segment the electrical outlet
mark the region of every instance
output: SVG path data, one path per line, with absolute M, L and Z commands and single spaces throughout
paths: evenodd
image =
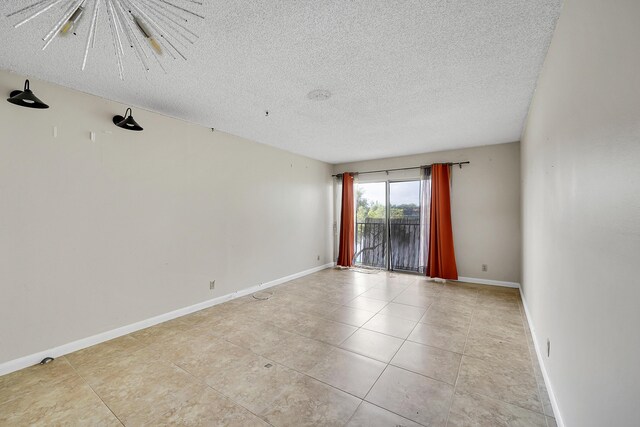
M 482 270 L 483 272 L 487 272 L 488 270 L 488 265 L 486 264 L 482 264 Z
M 550 341 L 551 340 L 547 339 L 547 357 L 550 357 Z
M 210 290 L 213 290 L 215 287 L 215 280 L 211 281 L 210 282 Z

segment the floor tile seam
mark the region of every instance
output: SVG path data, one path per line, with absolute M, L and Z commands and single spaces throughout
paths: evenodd
M 378 298 L 367 296 L 362 295 L 363 298 L 367 298 L 372 299 L 378 301 L 382 301 L 387 303 L 387 305 L 391 302 L 393 302 L 397 296 L 394 297 L 390 299 L 386 299 Z M 400 304 L 402 303 L 397 303 Z M 405 305 L 407 305 L 406 303 Z
M 289 310 L 293 314 L 302 314 L 311 316 L 317 319 L 327 321 L 344 325 L 358 328 L 357 326 L 325 318 L 315 314 L 311 313 L 298 311 L 294 310 Z M 316 339 L 314 338 L 307 337 L 296 332 L 291 331 L 283 328 L 277 325 L 270 320 L 260 319 L 254 319 L 257 321 L 261 321 L 266 323 L 280 330 L 302 336 L 311 339 Z
M 278 365 L 295 372 L 306 377 L 330 387 L 343 393 L 345 393 L 358 399 L 362 402 L 363 398 L 356 395 L 352 393 L 337 387 L 319 379 L 311 375 L 306 372 L 290 366 L 286 365 L 282 362 L 278 362 L 265 356 L 259 354 L 249 349 L 248 350 L 257 356 L 261 357 L 276 365 Z
M 424 374 L 417 372 L 412 371 L 406 368 L 395 365 L 391 363 L 388 363 L 386 368 L 385 369 L 385 370 L 390 366 L 414 374 L 427 379 L 430 381 L 434 381 L 447 386 L 453 388 L 453 385 L 442 380 L 430 377 Z
M 282 331 L 294 335 L 307 339 L 315 341 L 317 343 L 332 347 L 334 349 L 347 350 L 338 346 L 313 338 L 302 335 L 296 332 L 290 332 L 290 331 L 278 328 Z M 249 351 L 256 355 L 267 358 L 267 357 L 255 351 L 247 346 L 241 345 L 236 343 L 229 340 L 224 336 L 220 338 L 229 343 Z M 285 338 L 277 342 L 279 343 L 287 338 Z M 273 326 L 276 327 L 278 326 Z
M 376 379 L 369 388 L 362 399 L 365 400 L 367 396 L 371 393 L 372 390 L 379 380 L 380 378 L 387 369 L 389 367 L 389 363 L 386 363 L 384 369 L 382 369 L 382 370 Z
M 360 330 L 363 329 L 364 324 L 361 326 L 355 328 L 357 328 L 355 331 L 342 341 L 340 342 L 339 346 L 341 346 L 350 338 L 354 335 Z M 384 307 L 381 308 L 381 309 L 374 313 L 370 319 L 369 320 L 379 313 Z M 355 308 L 353 307 L 347 307 L 350 308 Z M 368 310 L 364 310 L 362 311 L 366 311 Z
M 324 319 L 350 326 L 354 327 L 359 328 L 365 324 L 359 326 L 339 320 L 337 320 L 329 318 Z M 369 312 L 365 310 L 361 310 L 362 311 L 366 311 L 367 313 L 372 314 L 372 315 L 365 323 L 372 319 L 376 314 Z M 355 310 L 360 310 L 355 308 L 349 307 L 341 306 L 341 308 L 347 308 Z M 336 311 L 332 312 L 333 313 Z
M 474 392 L 467 392 L 465 391 L 464 393 L 474 394 L 478 396 L 480 396 L 494 400 L 502 403 L 516 407 L 520 409 L 528 411 L 537 414 L 542 415 L 543 417 L 547 417 L 546 416 L 543 411 L 544 410 L 540 411 L 529 408 L 516 403 L 497 398 L 497 397 L 485 394 Z
M 345 305 L 342 305 L 342 307 L 350 308 L 359 310 L 366 311 L 372 313 L 377 314 L 388 305 L 388 304 L 393 301 L 389 301 L 382 307 L 376 311 L 369 310 L 356 307 L 349 306 Z M 386 301 L 378 300 L 374 300 L 377 301 L 385 302 Z M 366 298 L 368 297 L 364 297 L 362 298 Z M 369 298 L 367 299 L 371 299 L 373 298 Z M 350 302 L 354 300 L 349 301 Z M 358 298 L 360 297 L 355 297 Z
M 423 373 L 412 370 L 412 369 L 389 362 L 388 365 L 419 375 L 426 378 L 446 384 L 454 388 L 454 384 L 449 383 L 443 380 L 436 378 L 433 377 Z M 460 367 L 460 366 L 460 362 L 458 365 L 458 372 Z M 456 381 L 458 375 L 456 371 Z
M 219 391 L 210 386 L 209 384 L 197 377 L 192 373 L 185 368 L 180 365 L 176 362 L 172 360 L 168 360 L 166 365 L 170 365 L 192 378 L 196 386 L 201 386 L 205 388 L 209 388 L 227 398 L 234 403 L 237 404 L 254 415 L 258 416 L 252 412 L 247 408 L 234 401 L 229 397 L 224 395 Z M 184 406 L 191 399 L 187 398 L 180 401 L 177 409 L 182 409 Z M 165 415 L 172 411 L 170 408 L 169 410 L 155 418 L 153 418 L 153 421 L 161 419 Z
M 415 320 L 409 319 L 405 317 L 402 317 L 395 315 L 383 313 L 377 313 L 382 315 L 404 320 L 419 323 L 421 323 L 420 320 Z M 421 319 L 426 313 L 426 309 L 425 312 L 422 314 Z M 409 307 L 417 308 L 419 307 L 411 306 Z
M 206 388 L 208 388 L 219 394 L 233 403 L 241 407 L 253 415 L 266 422 L 267 424 L 272 425 L 268 421 L 258 414 L 255 413 L 222 391 L 216 388 L 211 385 L 205 380 L 198 378 L 195 374 L 191 372 L 186 368 L 181 366 L 176 362 L 171 362 L 172 366 L 173 365 L 191 377 L 200 385 Z M 169 410 L 153 420 L 161 419 L 159 418 L 172 410 Z M 274 363 L 283 366 L 285 366 L 267 358 L 264 358 Z M 186 403 L 190 399 L 187 399 L 180 403 Z M 265 357 L 257 354 L 257 353 L 253 353 L 261 357 Z
M 469 338 L 471 335 L 471 329 L 474 324 L 473 322 L 475 315 L 476 314 L 472 315 L 471 320 L 469 323 L 469 329 L 467 332 L 467 337 L 465 341 L 464 355 L 465 354 L 466 356 L 467 344 L 468 340 L 469 342 Z M 506 342 L 509 344 L 520 346 L 521 344 L 509 338 L 500 337 L 498 340 L 501 340 Z M 493 329 L 493 327 L 489 327 L 489 328 L 491 334 L 491 329 Z M 529 349 L 529 345 L 528 341 L 526 345 Z M 476 358 L 480 359 L 482 358 L 478 357 Z M 525 339 L 526 341 L 526 337 L 525 335 Z
M 523 337 L 527 337 L 524 329 L 520 330 L 517 329 L 522 327 L 515 324 L 511 324 L 512 326 L 505 322 L 501 323 L 490 323 L 484 322 L 480 319 L 475 319 L 474 326 L 478 329 L 482 330 L 483 329 L 494 329 L 498 328 L 503 327 L 517 334 L 522 334 Z
M 367 398 L 371 392 L 373 388 L 380 378 L 388 368 L 390 364 L 387 365 L 378 378 L 374 384 L 362 400 L 370 404 L 404 418 L 416 423 L 422 426 L 426 426 L 425 425 L 413 419 L 395 412 L 389 408 L 384 407 L 371 401 L 367 400 Z M 404 369 L 394 366 L 396 365 L 391 365 L 399 369 Z M 420 373 L 416 375 L 421 375 Z M 407 371 L 410 372 L 412 371 Z
M 486 397 L 506 403 L 532 412 L 541 413 L 545 416 L 543 405 L 538 394 L 538 399 L 540 403 L 540 407 L 542 408 L 542 412 L 531 409 L 515 403 L 506 401 L 493 396 L 488 395 L 479 393 L 474 393 L 474 394 Z M 464 357 L 480 360 L 486 363 L 486 360 L 474 356 L 470 356 L 465 354 Z M 456 390 L 458 385 L 459 373 L 458 375 L 458 379 L 456 379 Z M 532 371 L 531 374 L 534 378 L 535 382 L 535 375 Z M 537 387 L 536 388 L 536 393 L 538 393 Z M 537 385 L 537 380 L 535 384 Z
M 388 334 L 390 333 L 381 332 L 377 330 L 371 329 L 365 327 L 366 324 L 361 327 L 361 328 L 366 330 L 368 331 L 375 332 L 392 337 L 403 340 L 406 340 L 408 337 L 413 331 L 417 325 L 418 322 L 416 322 L 416 325 L 414 325 L 409 333 L 406 337 L 394 335 Z
M 338 344 L 338 348 L 340 346 L 357 332 L 361 329 L 372 332 L 378 333 L 389 337 L 398 339 L 407 340 L 415 328 L 420 324 L 427 324 L 435 326 L 439 326 L 431 323 L 426 323 L 418 321 L 409 334 L 407 338 L 403 338 L 392 335 L 386 333 L 365 328 L 364 324 L 361 326 L 357 326 L 342 322 L 334 320 L 328 319 L 323 318 L 325 317 L 320 317 L 314 314 L 308 313 L 304 313 L 311 316 L 316 317 L 320 319 L 353 327 L 357 329 L 346 338 Z M 274 324 L 267 320 L 266 322 L 278 329 L 310 339 L 320 342 L 324 344 L 330 345 L 335 347 L 337 345 L 328 343 L 327 342 L 318 340 L 314 338 L 303 335 L 298 332 L 294 332 L 284 329 L 281 327 Z M 367 322 L 377 315 L 382 310 L 386 307 L 386 305 L 375 313 L 367 310 L 362 310 L 373 314 L 372 316 Z M 357 309 L 353 307 L 343 306 L 349 308 Z M 465 342 L 466 344 L 466 337 Z M 290 310 L 293 311 L 295 310 Z M 425 312 L 426 314 L 426 309 Z M 467 333 L 468 335 L 468 330 Z M 416 341 L 411 341 L 414 342 Z M 458 352 L 453 352 L 456 353 Z M 356 353 L 359 354 L 361 353 Z
M 466 346 L 463 354 L 462 352 L 462 356 L 469 357 L 475 359 L 482 360 L 483 362 L 492 363 L 504 363 L 502 359 L 489 359 L 483 356 L 475 355 L 467 352 Z M 530 371 L 533 376 L 535 376 L 535 372 L 533 367 L 531 367 L 531 371 Z M 510 361 L 514 359 L 508 358 L 503 358 L 508 361 Z M 523 369 L 527 369 L 526 365 Z M 537 383 L 536 381 L 536 385 L 537 387 Z
M 16 394 L 18 395 L 13 395 L 7 400 L 0 403 L 0 407 L 1 407 L 18 399 L 31 394 L 35 392 L 34 390 L 26 392 Z M 43 387 L 49 387 L 57 384 L 65 380 L 67 378 L 62 377 L 50 383 L 45 384 L 37 383 L 38 388 Z M 70 361 L 63 356 L 57 358 L 66 360 L 69 365 L 73 368 Z M 29 367 L 38 366 L 40 364 L 36 364 Z M 28 369 L 27 367 L 23 369 Z M 10 375 L 9 373 L 5 375 Z M 75 368 L 74 371 L 75 373 Z M 76 374 L 77 376 L 77 371 Z
M 463 347 L 462 354 L 460 360 L 460 362 L 454 383 L 453 392 L 447 413 L 446 421 L 445 422 L 445 426 L 448 425 L 449 420 L 450 416 L 451 410 L 458 386 L 458 381 L 459 381 L 462 364 L 463 359 L 466 351 L 467 343 L 469 339 L 469 336 L 474 315 L 475 315 L 475 310 L 471 314 L 470 319 L 465 338 L 465 343 Z
M 365 395 L 365 398 L 371 391 L 382 375 L 387 369 L 391 363 L 391 362 L 395 357 L 399 351 L 404 345 L 406 343 L 407 339 L 405 338 L 402 343 L 394 353 L 389 359 L 390 360 L 386 362 L 385 361 L 386 365 L 385 367 L 371 386 Z
M 340 308 L 341 304 L 339 303 L 328 301 L 325 299 L 324 298 L 319 300 L 314 298 L 310 298 L 299 296 L 302 298 L 306 301 L 312 303 L 316 303 L 319 301 L 337 306 L 335 307 L 330 311 L 334 311 Z M 298 303 L 296 302 L 294 301 L 294 303 Z
M 356 330 L 351 333 L 351 334 L 338 344 L 338 348 L 339 346 L 341 348 L 342 345 L 353 336 L 361 329 L 362 329 L 362 326 L 358 326 Z
M 340 347 L 344 342 L 356 332 L 361 328 L 359 327 L 339 322 L 334 323 L 339 323 L 356 328 L 356 330 L 338 345 L 319 340 L 315 338 L 310 337 L 303 335 L 296 331 L 291 331 L 283 328 L 274 324 L 269 321 L 267 321 L 268 324 L 281 331 L 307 339 L 312 340 L 318 343 L 326 345 L 343 350 L 351 351 Z M 247 347 L 240 345 L 228 340 L 224 335 L 218 338 L 220 338 L 230 343 L 240 347 L 249 350 L 255 354 L 260 355 Z M 328 318 L 323 320 L 329 320 Z
M 0 409 L 5 405 L 11 403 L 20 398 L 30 395 L 30 394 L 34 392 L 32 391 L 24 393 L 11 398 L 11 399 L 0 403 Z
M 274 426 L 265 419 L 244 406 L 240 403 L 236 401 L 219 390 L 216 389 L 205 382 L 199 382 L 202 386 L 209 389 L 218 394 L 223 398 L 228 400 L 234 404 L 245 410 L 259 419 L 263 421 L 269 425 L 273 427 Z M 154 422 L 158 420 L 164 419 L 166 415 L 175 410 L 175 409 L 169 409 L 168 411 L 152 419 L 151 421 Z M 177 409 L 182 409 L 186 403 L 190 400 L 188 399 L 180 403 L 182 404 Z
M 227 399 L 234 404 L 242 408 L 264 422 L 273 427 L 275 427 L 270 422 L 260 415 L 255 413 L 241 403 L 237 401 L 230 396 L 226 394 L 221 390 L 219 390 L 209 384 L 205 382 L 202 382 L 203 385 L 208 388 L 219 394 L 224 398 Z M 159 416 L 156 420 L 161 418 Z
M 492 329 L 496 329 L 496 326 L 486 326 L 483 328 L 482 323 L 475 324 L 480 326 L 480 330 L 484 329 L 486 333 L 487 328 L 488 330 L 489 328 L 489 333 L 492 333 Z M 505 337 L 501 337 L 502 340 L 516 344 L 518 343 L 511 338 Z M 523 328 L 523 337 L 526 341 L 526 338 L 527 340 L 526 333 Z M 470 327 L 475 326 L 472 319 L 470 323 L 469 324 Z M 471 330 L 468 331 L 471 332 Z
M 364 400 L 361 400 L 361 401 L 356 408 L 356 409 L 347 420 L 343 425 L 343 427 L 345 427 L 349 424 L 364 402 Z
M 542 397 L 541 385 L 536 374 L 536 364 L 538 364 L 538 369 L 541 369 L 535 350 L 530 343 L 534 338 L 533 334 L 530 328 L 526 317 L 526 313 L 524 309 L 524 301 L 520 298 L 521 305 L 520 303 L 518 306 L 521 313 L 521 320 L 524 330 L 525 328 L 525 338 L 527 347 L 529 351 L 529 355 L 531 366 L 534 376 L 536 383 L 536 390 L 538 394 L 538 398 L 541 404 L 542 409 L 544 413 L 544 405 Z M 529 331 L 530 340 L 526 333 L 526 331 Z
M 468 394 L 478 396 L 492 400 L 498 402 L 523 410 L 546 417 L 552 418 L 554 417 L 550 417 L 543 412 L 524 407 L 515 403 L 506 401 L 493 396 L 473 391 L 461 391 L 457 392 L 462 395 L 463 394 Z
M 531 368 L 528 373 L 526 368 L 528 367 L 524 366 L 525 371 L 518 369 L 513 369 L 506 367 L 510 372 L 517 372 L 519 378 L 524 374 L 528 374 L 532 379 L 533 377 L 536 384 L 537 389 L 537 381 L 535 381 L 535 372 Z M 468 358 L 480 361 L 486 364 L 493 364 L 491 363 L 503 365 L 502 363 L 498 363 L 494 361 L 485 359 L 480 357 L 467 354 L 463 354 L 462 356 Z
M 421 322 L 416 322 L 416 323 L 407 336 L 405 337 L 403 342 L 400 348 L 409 340 L 409 338 L 413 333 L 420 323 Z M 393 360 L 393 358 L 389 360 Z M 395 358 L 395 353 L 394 356 Z M 412 340 L 411 342 L 413 342 Z
M 385 307 L 391 303 L 399 304 L 401 305 L 405 305 L 416 308 L 424 309 L 425 311 L 426 312 L 431 306 L 434 302 L 433 301 L 429 303 L 426 307 L 422 305 L 414 305 L 406 303 L 396 301 L 396 300 L 397 297 L 390 301 L 389 301 Z
M 367 400 L 363 398 L 363 403 L 367 402 L 366 403 L 398 416 L 421 426 L 428 427 L 427 425 L 409 418 L 406 416 L 398 413 L 388 408 L 386 408 L 375 403 Z
M 338 349 L 343 350 L 352 353 L 356 355 L 365 357 L 372 360 L 385 364 L 386 364 L 390 363 L 387 361 L 372 357 L 372 356 L 365 354 L 359 352 L 354 350 L 341 347 Z
M 454 326 L 443 324 L 439 324 L 428 321 L 418 321 L 418 324 L 422 324 L 429 325 L 446 329 L 456 329 L 456 327 Z M 466 328 L 470 326 L 470 322 L 469 320 L 469 324 L 463 327 Z
M 369 332 L 379 333 L 378 334 L 384 335 L 387 337 L 389 337 L 401 340 L 406 340 L 409 338 L 404 338 L 378 331 L 365 328 L 364 329 L 364 325 L 358 328 L 359 331 L 361 329 Z M 417 327 L 420 322 L 417 322 L 417 323 L 414 327 L 411 332 Z M 343 341 L 339 344 L 342 345 L 348 338 Z M 354 331 L 352 335 L 356 333 L 358 331 Z M 410 332 L 409 335 L 411 334 Z
M 284 363 L 276 361 L 264 355 L 257 353 L 251 349 L 240 346 L 237 346 L 246 349 L 253 354 L 267 360 L 271 363 L 278 365 L 319 382 L 320 382 L 334 389 L 338 390 L 342 392 L 350 395 L 358 399 L 363 400 L 363 398 L 345 390 L 339 388 L 326 382 L 314 377 L 306 372 L 305 372 L 294 367 L 289 366 Z M 385 363 L 373 358 L 366 356 L 344 349 L 338 347 L 332 346 L 333 348 L 345 351 L 369 358 L 370 359 L 381 363 Z M 238 345 L 234 343 L 225 339 L 228 342 L 234 345 Z M 223 393 L 222 392 L 214 388 L 217 392 Z M 209 384 L 205 382 L 206 386 Z M 190 372 L 189 374 L 193 376 Z M 212 386 L 209 387 L 213 388 Z
M 75 373 L 82 381 L 85 384 L 90 388 L 93 393 L 105 406 L 118 421 L 123 427 L 125 424 L 115 412 L 104 400 L 100 395 L 93 387 L 76 369 L 71 362 L 67 360 L 67 361 Z
M 406 341 L 413 344 L 417 344 L 422 346 L 429 347 L 434 349 L 456 354 L 454 355 L 465 356 L 465 354 L 460 352 L 454 351 L 440 347 L 431 344 L 427 344 L 412 340 L 408 338 L 404 341 Z
M 508 337 L 504 335 L 489 335 L 493 332 L 480 331 L 474 330 L 474 338 L 488 338 L 496 340 L 500 340 L 510 344 L 527 348 L 527 344 L 524 344 L 521 340 L 519 343 L 518 338 L 514 338 Z M 526 336 L 521 339 L 526 341 Z M 469 330 L 469 337 L 471 337 L 471 334 Z

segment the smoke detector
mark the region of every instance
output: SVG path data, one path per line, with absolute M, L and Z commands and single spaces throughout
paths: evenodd
M 310 100 L 318 101 L 322 101 L 326 100 L 331 97 L 331 93 L 327 90 L 320 89 L 316 89 L 308 93 L 307 96 Z

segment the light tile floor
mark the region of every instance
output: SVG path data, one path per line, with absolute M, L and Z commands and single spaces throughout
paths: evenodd
M 415 275 L 382 272 L 374 274 L 345 270 L 329 269 L 272 288 L 273 296 L 264 302 L 247 296 L 61 357 L 46 365 L 33 367 L 0 377 L 0 425 L 105 425 L 310 426 L 556 426 L 517 290 L 461 283 L 435 283 Z

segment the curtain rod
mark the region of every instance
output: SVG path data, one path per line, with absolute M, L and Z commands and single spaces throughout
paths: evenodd
M 405 170 L 420 169 L 428 166 L 432 166 L 433 164 L 418 166 L 414 167 L 398 168 L 371 171 L 359 172 L 354 172 L 354 175 L 365 174 L 377 173 L 386 172 Z M 462 169 L 462 165 L 470 164 L 470 161 L 465 161 L 463 162 L 458 162 L 440 163 L 438 164 L 457 165 Z M 342 176 L 342 173 L 332 175 L 332 177 L 338 177 Z M 434 163 L 437 164 L 439 163 Z

